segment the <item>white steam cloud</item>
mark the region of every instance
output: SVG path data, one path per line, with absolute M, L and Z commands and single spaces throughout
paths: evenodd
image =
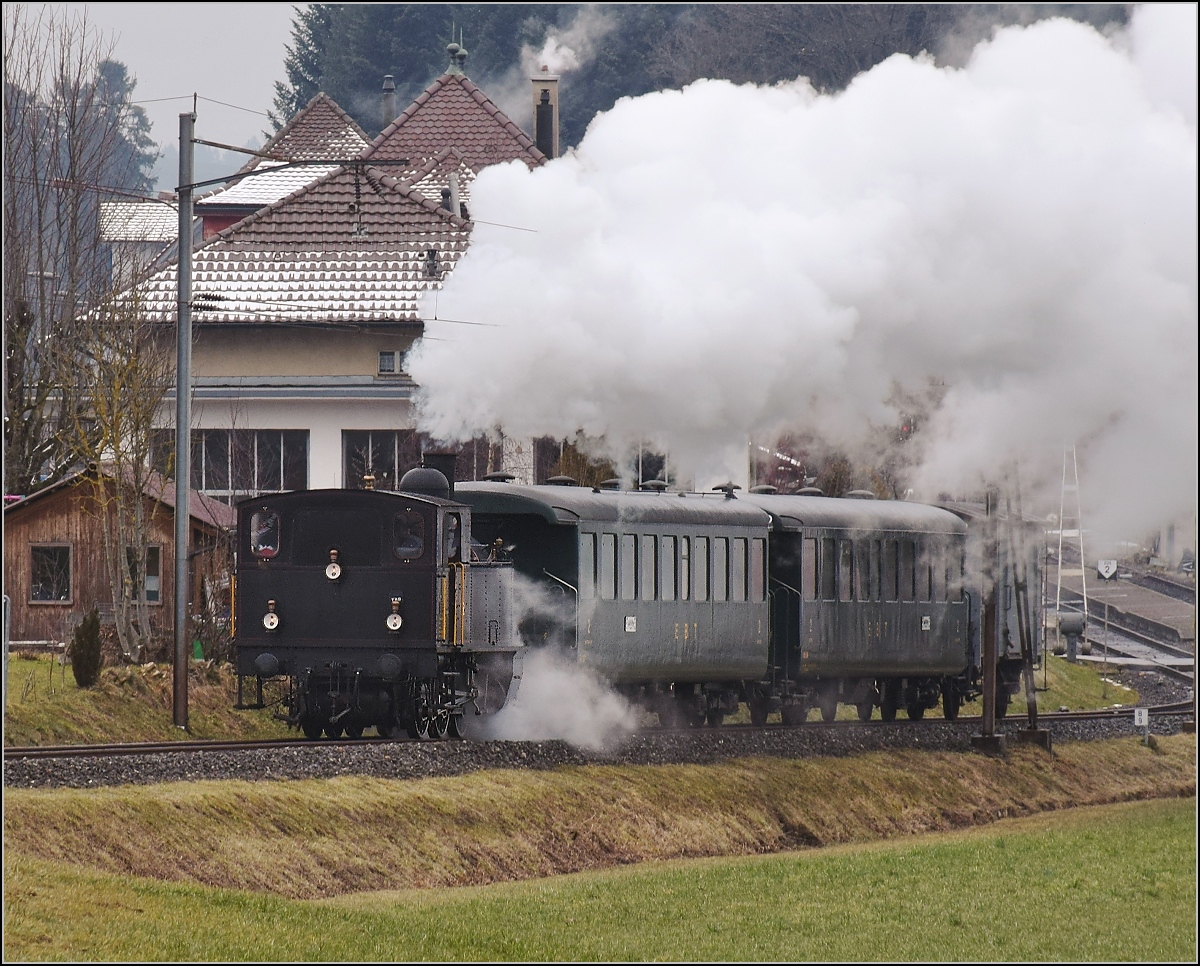
M 601 677 L 575 662 L 568 654 L 554 647 L 538 647 L 525 652 L 520 684 L 501 710 L 472 725 L 480 732 L 472 736 L 480 739 L 540 741 L 557 739 L 585 749 L 600 751 L 610 749 L 638 727 L 639 712 Z
M 490 324 L 488 329 L 437 325 L 409 362 L 420 386 L 422 428 L 444 440 L 501 427 L 508 434 L 603 437 L 612 448 L 645 439 L 665 450 L 681 473 L 744 477 L 747 439 L 806 427 L 850 447 L 873 424 L 895 423 L 897 414 L 884 403 L 895 382 L 912 389 L 938 378 L 949 388 L 943 405 L 922 431 L 926 449 L 918 496 L 972 488 L 1018 458 L 1024 480 L 1052 482 L 1055 505 L 1064 444 L 1079 444 L 1089 526 L 1136 533 L 1194 512 L 1196 478 L 1197 316 L 1196 6 L 1179 4 L 1136 8 L 1129 30 L 1107 38 L 1088 26 L 1062 19 L 1000 30 L 959 69 L 897 54 L 856 79 L 843 93 L 818 96 L 804 80 L 767 88 L 711 80 L 623 101 L 593 121 L 578 149 L 532 173 L 518 162 L 485 169 L 473 185 L 472 210 L 479 219 L 471 247 L 440 295 L 439 316 Z
M 529 46 L 524 47 L 521 54 L 522 68 L 526 75 L 546 69 L 551 73 L 561 74 L 578 69 L 594 57 L 598 45 L 612 30 L 616 24 L 612 17 L 602 10 L 590 5 L 583 5 L 567 28 L 550 27 L 540 48 L 536 50 Z

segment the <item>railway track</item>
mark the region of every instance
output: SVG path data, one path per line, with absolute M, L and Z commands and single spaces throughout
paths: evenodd
M 394 738 L 371 738 L 310 741 L 306 739 L 274 739 L 262 741 L 222 740 L 145 742 L 86 745 L 24 746 L 4 748 L 3 755 L 5 761 L 83 758 L 117 758 L 125 756 L 174 755 L 221 752 L 354 747 L 388 744 L 418 744 L 430 747 L 461 742 L 426 742 L 406 737 Z M 979 716 L 961 715 L 954 723 L 937 717 L 914 722 L 898 718 L 895 722 L 844 720 L 807 722 L 801 725 L 730 723 L 717 728 L 648 729 L 642 735 L 711 735 L 715 740 L 723 734 L 766 733 L 807 730 L 812 731 L 899 727 L 919 729 L 948 724 L 964 725 L 982 720 Z M 1102 721 L 1133 717 L 1133 707 L 1071 712 L 1039 712 L 1038 721 Z M 1177 702 L 1150 708 L 1152 717 L 1173 717 L 1192 714 L 1192 702 Z M 1024 723 L 1024 715 L 1010 715 L 998 720 L 999 725 Z

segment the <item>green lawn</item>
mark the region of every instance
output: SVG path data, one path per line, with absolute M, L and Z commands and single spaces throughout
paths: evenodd
M 676 860 L 601 872 L 481 887 L 350 895 L 331 900 L 305 901 L 111 875 L 5 854 L 5 954 L 6 960 L 207 961 L 735 960 L 740 961 L 1196 961 L 1196 848 L 1195 799 L 1129 803 L 1048 813 L 961 832 L 748 858 Z

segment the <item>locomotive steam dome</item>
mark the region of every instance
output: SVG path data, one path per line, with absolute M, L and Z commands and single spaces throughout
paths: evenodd
M 400 481 L 398 489 L 401 491 L 443 499 L 450 499 L 451 488 L 446 476 L 438 470 L 426 467 L 416 467 L 406 472 Z

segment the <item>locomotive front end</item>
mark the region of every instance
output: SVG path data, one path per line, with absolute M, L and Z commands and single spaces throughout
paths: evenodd
M 506 622 L 511 611 L 511 569 L 497 563 L 473 564 L 470 558 L 470 509 L 460 504 L 428 495 L 361 490 L 327 490 L 268 495 L 239 505 L 235 643 L 239 676 L 260 679 L 283 677 L 290 681 L 286 718 L 310 737 L 360 737 L 369 726 L 385 737 L 402 728 L 415 737 L 461 735 L 464 714 L 495 710 L 497 685 L 511 677 L 512 635 Z M 490 696 L 480 708 L 476 679 L 482 670 Z M 486 600 L 491 608 L 474 627 L 475 598 Z

